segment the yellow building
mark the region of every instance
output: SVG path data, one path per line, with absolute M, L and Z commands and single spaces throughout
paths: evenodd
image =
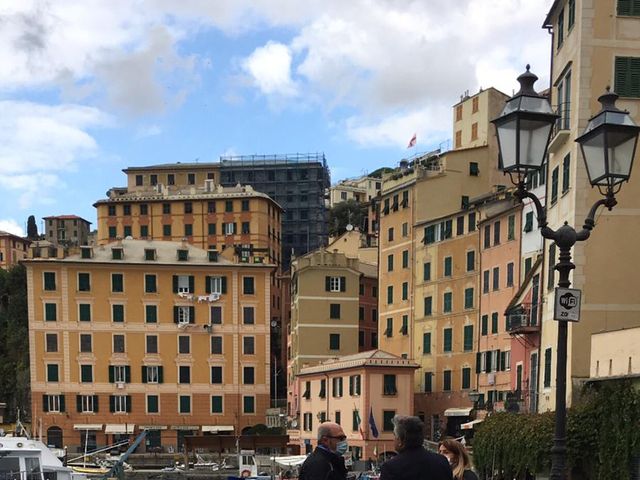
M 201 248 L 223 250 L 228 247 L 242 248 L 245 258 L 259 252 L 273 263 L 279 264 L 281 256 L 281 228 L 281 208 L 267 195 L 255 191 L 249 186 L 224 187 L 208 182 L 197 186 L 168 188 L 164 186 L 149 190 L 122 191 L 118 189 L 110 189 L 108 198 L 95 203 L 98 221 L 98 243 L 103 244 L 119 238 L 128 238 L 179 241 L 185 238 L 190 243 Z
M 147 449 L 179 449 L 184 435 L 239 431 L 247 426 L 265 422 L 265 411 L 270 405 L 270 364 L 271 275 L 276 266 L 265 258 L 252 257 L 244 264 L 236 256 L 199 249 L 187 243 L 135 240 L 124 240 L 104 245 L 82 248 L 79 254 L 66 256 L 64 250 L 37 246 L 33 248 L 34 258 L 23 261 L 27 269 L 33 429 L 42 432 L 48 443 L 59 447 L 67 446 L 73 451 L 107 444 L 145 429 L 149 430 Z
M 416 366 L 413 362 L 380 350 L 373 350 L 326 361 L 319 365 L 303 368 L 297 377 L 298 387 L 302 394 L 300 409 L 301 416 L 298 422 L 299 438 L 302 451 L 310 452 L 317 444 L 317 426 L 324 421 L 333 421 L 341 424 L 348 440 L 351 455 L 354 460 L 366 460 L 383 455 L 385 451 L 395 451 L 392 418 L 396 415 L 409 415 L 413 413 L 412 378 Z M 377 430 L 377 437 L 371 426 L 370 416 Z
M 123 170 L 127 177 L 127 191 L 131 192 L 138 191 L 147 191 L 154 188 L 166 187 L 170 190 L 184 187 L 204 185 L 207 180 L 212 182 L 216 185 L 220 183 L 220 165 L 216 163 L 173 163 L 139 167 L 130 167 Z
M 640 13 L 636 3 L 611 0 L 555 0 L 544 21 L 544 27 L 552 30 L 551 104 L 561 116 L 553 132 L 549 150 L 547 189 L 547 206 L 549 226 L 555 229 L 567 222 L 579 229 L 592 204 L 601 197 L 596 189 L 590 188 L 582 157 L 575 139 L 583 132 L 589 117 L 601 109 L 597 99 L 609 84 L 620 97 L 616 107 L 628 110 L 636 123 L 640 123 L 640 92 L 636 72 L 640 65 Z M 640 326 L 637 286 L 640 282 L 636 241 L 640 236 L 640 176 L 636 170 L 617 196 L 618 204 L 611 212 L 603 208 L 598 212 L 597 224 L 588 241 L 577 243 L 573 250 L 573 261 L 576 267 L 572 274 L 572 288 L 582 289 L 581 321 L 569 325 L 567 388 L 567 398 L 569 405 L 579 391 L 581 382 L 589 377 L 591 335 L 596 332 Z M 555 403 L 557 325 L 553 319 L 554 289 L 558 277 L 550 267 L 557 262 L 556 246 L 546 240 L 544 266 L 545 278 L 541 346 L 540 344 L 541 372 L 539 411 L 553 410 Z M 636 165 L 640 155 L 636 152 Z
M 76 247 L 82 245 L 87 245 L 89 241 L 91 222 L 88 221 L 76 215 L 59 215 L 43 217 L 43 221 L 44 239 L 54 244 L 69 247 Z
M 1 268 L 6 270 L 18 264 L 23 259 L 27 257 L 28 252 L 28 248 L 31 242 L 30 240 L 21 237 L 4 231 L 0 231 L 0 268 Z

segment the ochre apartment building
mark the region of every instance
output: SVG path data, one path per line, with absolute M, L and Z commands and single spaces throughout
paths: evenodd
M 7 270 L 8 269 L 18 264 L 23 259 L 27 257 L 28 253 L 28 248 L 31 242 L 30 240 L 21 237 L 5 231 L 0 231 L 0 268 Z
M 91 222 L 76 215 L 59 215 L 43 217 L 43 230 L 45 239 L 55 245 L 59 245 L 69 247 L 76 247 L 88 244 L 91 230 Z
M 270 405 L 270 368 L 271 276 L 276 267 L 268 258 L 249 257 L 249 261 L 241 263 L 239 255 L 227 255 L 201 249 L 184 242 L 126 240 L 84 248 L 76 255 L 66 255 L 64 250 L 34 247 L 34 257 L 24 261 L 27 269 L 32 403 L 32 418 L 35 431 L 41 431 L 49 444 L 75 451 L 107 444 L 136 434 L 143 429 L 149 430 L 146 445 L 147 450 L 178 451 L 184 436 L 208 433 L 238 433 L 245 427 L 265 422 L 265 411 Z

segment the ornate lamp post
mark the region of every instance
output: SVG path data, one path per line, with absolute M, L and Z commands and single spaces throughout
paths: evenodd
M 496 128 L 500 153 L 499 168 L 509 175 L 517 189 L 515 196 L 521 200 L 527 198 L 531 199 L 535 207 L 542 236 L 555 242 L 559 250 L 559 261 L 554 267 L 559 273 L 558 286 L 564 288 L 570 287 L 569 274 L 575 267 L 571 260 L 571 250 L 577 241 L 586 241 L 595 225 L 594 219 L 598 208 L 604 205 L 609 211 L 617 204 L 615 197 L 624 182 L 629 180 L 637 143 L 640 127 L 636 126 L 628 113 L 617 108 L 614 103 L 619 96 L 609 90 L 598 99 L 602 106 L 602 110 L 591 118 L 584 133 L 575 140 L 580 144 L 591 186 L 597 186 L 603 197 L 592 206 L 581 230 L 577 231 L 566 223 L 555 231 L 548 227 L 546 212 L 538 198 L 527 190 L 525 179 L 527 173 L 539 170 L 543 165 L 551 135 L 552 127 L 558 116 L 553 114 L 548 100 L 534 91 L 533 85 L 537 79 L 527 66 L 526 72 L 519 76 L 520 91 L 508 100 L 500 117 L 492 121 Z M 559 320 L 558 327 L 554 444 L 551 451 L 552 457 L 551 480 L 562 480 L 566 479 L 566 406 L 567 320 Z

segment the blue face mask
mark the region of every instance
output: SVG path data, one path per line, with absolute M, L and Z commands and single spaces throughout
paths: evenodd
M 336 445 L 336 453 L 341 456 L 345 454 L 347 452 L 348 448 L 348 444 L 347 440 L 339 441 Z

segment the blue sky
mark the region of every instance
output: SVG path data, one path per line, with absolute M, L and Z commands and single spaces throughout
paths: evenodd
M 492 86 L 511 93 L 526 62 L 541 77 L 540 90 L 548 84 L 549 33 L 540 28 L 552 0 L 304 0 L 144 0 L 55 0 L 0 0 L 0 149 L 0 229 L 22 234 L 29 214 L 40 220 L 45 215 L 76 214 L 95 222 L 93 202 L 103 197 L 108 188 L 125 184 L 123 167 L 169 162 L 216 161 L 222 154 L 259 154 L 325 151 L 334 182 L 395 164 L 407 154 L 406 143 L 417 132 L 417 151 L 428 151 L 451 138 L 451 107 L 466 89 L 471 93 Z

